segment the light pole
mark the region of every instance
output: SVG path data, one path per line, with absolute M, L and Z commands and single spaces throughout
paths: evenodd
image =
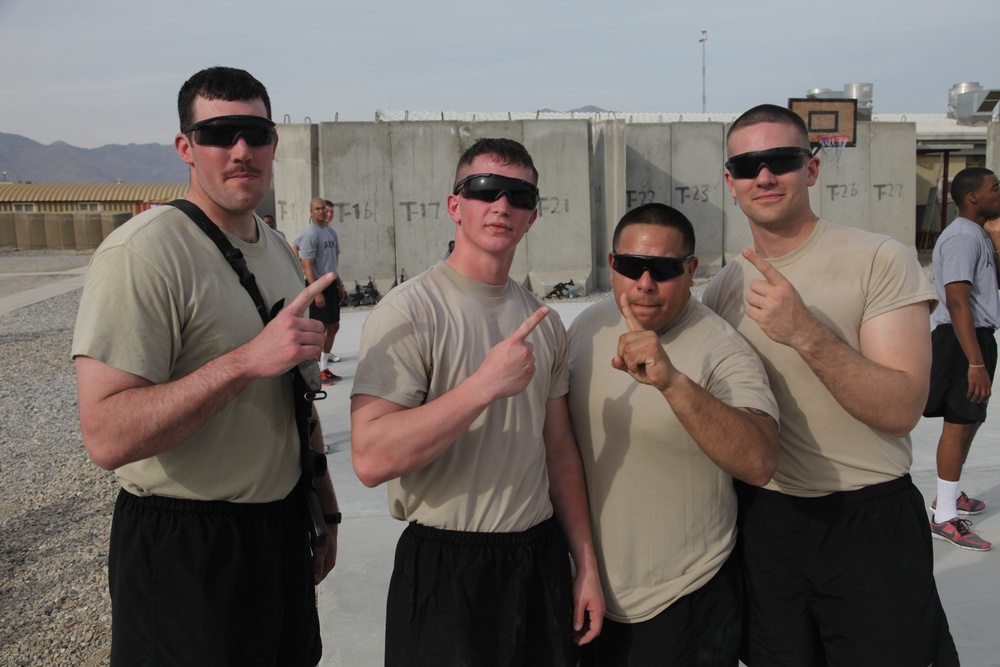
M 699 40 L 702 46 L 702 112 L 706 113 L 706 68 L 705 53 L 707 38 L 707 31 L 701 31 L 701 37 Z

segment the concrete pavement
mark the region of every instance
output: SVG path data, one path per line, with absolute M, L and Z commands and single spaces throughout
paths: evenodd
M 385 486 L 369 489 L 360 484 L 352 470 L 350 451 L 349 400 L 351 385 L 356 369 L 361 329 L 367 310 L 344 312 L 334 349 L 344 360 L 331 368 L 345 379 L 330 390 L 328 398 L 318 404 L 326 441 L 331 449 L 329 460 L 345 520 L 340 530 L 338 566 L 319 589 L 324 652 L 322 667 L 352 667 L 382 664 L 385 601 L 396 539 L 405 525 L 388 517 Z M 969 552 L 934 539 L 936 579 L 963 665 L 1000 667 L 1000 639 L 995 615 L 1000 607 L 1000 544 L 988 553 Z M 969 495 L 986 500 L 989 506 L 984 513 L 972 518 L 976 532 L 996 543 L 1000 543 L 1000 414 L 994 413 L 979 431 L 963 474 L 962 487 Z M 936 493 L 935 452 L 941 421 L 923 419 L 913 433 L 914 462 L 910 473 L 929 504 Z M 551 303 L 566 325 L 590 303 L 577 301 L 555 301 Z

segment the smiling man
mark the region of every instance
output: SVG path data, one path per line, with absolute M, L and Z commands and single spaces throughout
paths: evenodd
M 285 305 L 266 325 L 234 270 L 206 232 L 176 206 L 159 206 L 141 214 L 113 232 L 98 248 L 87 272 L 73 341 L 83 442 L 96 465 L 115 472 L 122 487 L 114 510 L 109 560 L 109 582 L 112 604 L 111 664 L 316 666 L 321 654 L 315 587 L 335 565 L 338 506 L 328 473 L 316 482 L 321 508 L 330 523 L 326 545 L 311 550 L 305 496 L 299 485 L 301 447 L 289 370 L 318 356 L 323 337 L 321 323 L 303 316 L 314 296 L 333 280 L 328 274 L 303 291 L 298 262 L 288 245 L 253 213 L 268 193 L 277 140 L 266 88 L 244 70 L 215 67 L 197 73 L 182 86 L 178 99 L 181 132 L 175 136 L 175 148 L 190 170 L 190 188 L 186 197 L 245 259 L 268 310 L 283 300 Z M 324 442 L 317 426 L 310 445 L 321 453 Z
M 931 356 L 929 315 L 935 294 L 911 250 L 891 238 L 820 220 L 811 209 L 807 192 L 819 176 L 820 160 L 812 155 L 805 123 L 793 112 L 774 105 L 759 105 L 740 116 L 729 129 L 725 183 L 748 219 L 755 246 L 715 275 L 702 300 L 746 337 L 763 362 L 781 412 L 778 467 L 765 488 L 739 484 L 741 541 L 748 601 L 743 661 L 752 667 L 780 665 L 953 665 L 958 658 L 933 580 L 933 558 L 924 503 L 908 472 L 913 457 L 909 432 L 919 420 L 928 392 Z
M 997 281 L 997 249 L 1000 245 L 1000 231 L 992 220 L 1000 216 L 1000 182 L 992 171 L 977 166 L 961 170 L 952 181 L 951 194 L 958 209 L 958 215 L 939 236 L 933 252 L 933 267 L 939 304 L 933 313 L 931 390 L 923 416 L 944 418 L 937 449 L 937 495 L 932 504 L 933 515 L 930 527 L 932 536 L 968 550 L 983 551 L 991 549 L 992 544 L 978 536 L 971 528 L 971 522 L 957 515 L 976 515 L 985 509 L 985 502 L 960 492 L 960 476 L 975 435 L 986 417 L 997 361 L 995 331 L 1000 325 L 1000 304 Z
M 577 664 L 576 643 L 585 644 L 600 632 L 604 606 L 593 549 L 581 463 L 567 416 L 566 334 L 557 315 L 508 275 L 517 245 L 535 222 L 538 202 L 537 172 L 525 147 L 510 139 L 480 139 L 461 156 L 447 208 L 456 225 L 454 252 L 446 259 L 387 293 L 365 322 L 351 406 L 353 463 L 360 480 L 369 487 L 388 482 L 390 514 L 409 523 L 399 540 L 387 603 L 386 665 L 544 665 L 569 667 Z M 577 569 L 573 580 L 569 554 Z
M 731 481 L 735 477 L 754 485 L 769 482 L 777 460 L 777 409 L 762 364 L 744 340 L 726 323 L 690 295 L 697 264 L 693 226 L 681 212 L 662 204 L 648 204 L 627 212 L 616 228 L 609 257 L 615 300 L 594 304 L 575 319 L 570 329 L 570 413 L 585 469 L 596 549 L 607 603 L 606 624 L 583 665 L 736 667 L 738 660 L 742 596 L 739 563 L 731 556 L 736 540 L 736 495 Z

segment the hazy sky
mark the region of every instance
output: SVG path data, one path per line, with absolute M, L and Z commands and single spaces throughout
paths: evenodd
M 1000 88 L 1000 74 L 995 63 L 1000 0 L 954 0 L 949 4 L 928 0 L 697 0 L 426 0 L 422 1 L 261 0 L 0 0 L 0 132 L 19 134 L 46 144 L 59 139 L 84 148 L 113 143 L 171 143 L 177 129 L 176 94 L 184 79 L 205 66 L 224 65 L 246 68 L 268 87 L 276 120 L 306 121 L 373 120 L 376 109 L 499 111 L 567 110 L 590 104 L 621 112 L 701 112 L 702 99 L 702 30 L 709 32 L 705 50 L 708 112 L 738 112 L 763 101 L 782 104 L 816 86 L 840 90 L 848 83 L 873 83 L 875 113 L 945 113 L 951 85 L 974 80 L 989 88 Z

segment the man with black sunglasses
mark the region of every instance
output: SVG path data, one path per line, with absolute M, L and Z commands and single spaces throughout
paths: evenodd
M 399 540 L 387 604 L 386 665 L 577 665 L 577 647 L 599 634 L 605 610 L 591 537 L 582 467 L 567 413 L 566 335 L 559 317 L 508 275 L 518 244 L 537 219 L 538 173 L 524 146 L 510 139 L 480 139 L 461 156 L 447 208 L 456 225 L 455 248 L 448 258 L 388 292 L 365 322 L 352 398 L 352 452 L 355 471 L 367 487 L 387 482 L 391 515 L 409 523 Z M 575 567 L 575 581 L 570 573 L 570 553 Z
M 254 214 L 269 191 L 277 138 L 265 86 L 243 70 L 217 66 L 197 73 L 182 85 L 178 99 L 180 130 L 174 145 L 191 172 L 186 202 L 147 210 L 112 233 L 96 251 L 85 280 L 72 349 L 76 364 L 82 437 L 96 465 L 115 472 L 121 486 L 112 520 L 109 571 L 112 612 L 111 665 L 317 665 L 321 651 L 315 586 L 330 572 L 336 562 L 338 506 L 328 472 L 315 481 L 328 535 L 326 545 L 311 549 L 305 495 L 300 488 L 302 450 L 289 371 L 301 363 L 313 364 L 323 340 L 322 324 L 305 316 L 310 301 L 334 279 L 328 274 L 303 290 L 301 268 L 287 243 Z M 210 234 L 220 236 L 241 254 L 260 291 L 262 314 Z M 324 440 L 317 423 L 310 445 L 322 453 Z M 202 228 L 179 207 L 205 214 Z
M 748 220 L 755 244 L 713 278 L 702 300 L 744 335 L 763 360 L 781 411 L 778 468 L 764 489 L 739 483 L 740 515 L 738 524 L 747 592 L 743 661 L 749 665 L 955 665 L 959 662 L 934 581 L 932 549 L 923 499 L 911 480 L 912 446 L 909 433 L 919 420 L 927 396 L 931 358 L 929 314 L 936 297 L 913 252 L 891 238 L 819 220 L 810 207 L 808 190 L 818 179 L 820 162 L 809 153 L 808 132 L 800 116 L 782 107 L 761 104 L 740 116 L 728 131 L 725 181 Z
M 570 413 L 585 469 L 596 551 L 608 602 L 604 627 L 582 664 L 595 667 L 620 665 L 645 666 L 736 667 L 738 662 L 742 591 L 739 561 L 730 555 L 735 544 L 737 504 L 732 478 L 759 485 L 769 481 L 777 461 L 777 408 L 763 366 L 746 342 L 723 320 L 690 295 L 697 266 L 694 227 L 680 211 L 656 202 L 627 211 L 615 229 L 609 258 L 615 299 L 589 306 L 569 328 Z

